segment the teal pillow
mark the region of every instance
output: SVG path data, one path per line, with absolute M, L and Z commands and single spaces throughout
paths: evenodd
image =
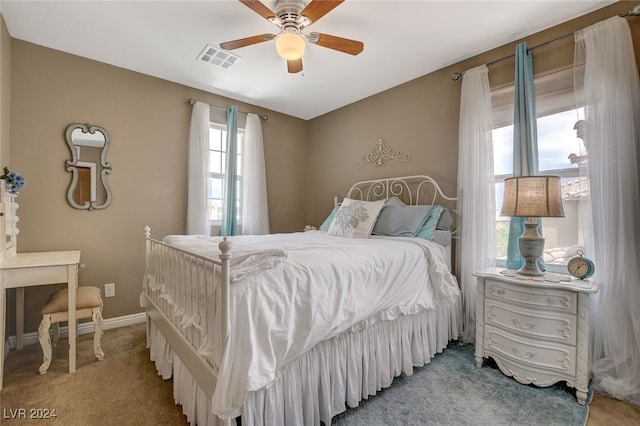
M 433 234 L 444 209 L 441 205 L 433 205 L 430 211 L 429 216 L 426 221 L 418 232 L 416 236 L 422 238 L 429 240 L 433 239 Z
M 422 227 L 429 215 L 432 206 L 424 205 L 407 205 L 402 201 L 394 197 L 386 200 L 385 204 L 379 214 L 372 233 L 380 235 L 414 237 Z
M 333 209 L 329 215 L 321 225 L 318 230 L 324 231 L 328 231 L 329 228 L 331 223 L 337 212 L 339 210 L 340 204 L 335 204 Z

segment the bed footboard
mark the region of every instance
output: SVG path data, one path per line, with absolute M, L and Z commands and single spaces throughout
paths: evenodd
M 170 344 L 174 352 L 180 357 L 200 386 L 211 397 L 216 387 L 218 365 L 229 336 L 229 277 L 231 253 L 231 243 L 225 238 L 219 245 L 220 252 L 219 259 L 210 258 L 177 248 L 152 238 L 150 228 L 145 226 L 145 269 L 143 299 L 148 319 L 152 321 Z

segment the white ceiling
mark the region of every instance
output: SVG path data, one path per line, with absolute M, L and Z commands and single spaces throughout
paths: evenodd
M 303 58 L 304 73 L 287 74 L 285 61 L 277 55 L 273 40 L 235 50 L 242 58 L 233 68 L 225 70 L 197 60 L 205 46 L 264 33 L 277 33 L 275 26 L 236 0 L 156 1 L 106 0 L 66 1 L 0 0 L 0 9 L 12 37 L 157 77 L 304 119 L 310 119 L 473 56 L 613 3 L 613 1 L 516 1 L 403 1 L 347 0 L 305 30 L 335 35 L 364 42 L 364 51 L 357 57 L 309 44 Z M 263 0 L 264 4 L 273 10 L 274 0 Z

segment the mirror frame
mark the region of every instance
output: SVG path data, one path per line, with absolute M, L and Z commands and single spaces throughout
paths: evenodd
M 72 159 L 65 162 L 67 171 L 72 173 L 72 179 L 67 192 L 67 200 L 71 206 L 77 209 L 90 210 L 88 211 L 104 209 L 110 205 L 112 197 L 111 191 L 107 182 L 106 175 L 111 174 L 112 168 L 106 159 L 108 150 L 110 143 L 110 138 L 106 130 L 99 126 L 75 123 L 68 126 L 66 130 L 66 141 L 71 153 Z M 73 193 L 79 181 L 79 173 L 78 168 L 79 158 L 71 137 L 72 133 L 75 129 L 79 129 L 84 133 L 89 133 L 93 134 L 97 131 L 103 134 L 105 138 L 105 144 L 101 151 L 100 160 L 100 164 L 102 168 L 100 175 L 100 180 L 105 190 L 106 196 L 106 200 L 100 204 L 96 200 L 86 201 L 82 204 L 79 204 L 74 200 Z

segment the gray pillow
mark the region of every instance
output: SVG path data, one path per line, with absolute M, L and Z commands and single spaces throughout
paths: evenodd
M 416 235 L 429 216 L 432 206 L 428 205 L 419 205 L 411 206 L 407 205 L 396 197 L 387 199 L 378 217 L 373 229 L 372 234 L 392 236 L 399 236 L 412 237 Z
M 453 223 L 453 218 L 449 209 L 445 208 L 443 208 L 442 214 L 441 214 L 436 226 L 436 229 L 441 230 L 450 230 Z

